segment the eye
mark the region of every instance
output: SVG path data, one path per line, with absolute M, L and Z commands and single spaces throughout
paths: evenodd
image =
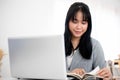
M 87 21 L 82 21 L 82 24 L 87 24 Z
M 75 19 L 71 21 L 74 23 L 77 23 L 78 21 L 79 20 Z

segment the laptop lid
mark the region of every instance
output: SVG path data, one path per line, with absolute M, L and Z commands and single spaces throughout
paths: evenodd
M 65 58 L 64 41 L 64 36 L 62 35 L 54 35 L 50 36 L 42 36 L 36 37 L 24 38 L 9 38 L 8 41 L 9 53 L 10 61 L 10 65 L 11 73 L 12 77 L 21 78 L 26 78 L 43 79 L 66 79 L 66 65 Z

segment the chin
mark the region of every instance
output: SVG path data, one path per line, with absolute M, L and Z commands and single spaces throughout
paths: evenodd
M 75 35 L 76 38 L 80 38 L 82 36 L 80 35 Z
M 79 37 L 83 36 L 81 35 L 83 34 L 74 34 L 74 36 Z
M 80 33 L 74 33 L 74 36 L 77 37 L 81 37 L 82 36 L 82 32 Z

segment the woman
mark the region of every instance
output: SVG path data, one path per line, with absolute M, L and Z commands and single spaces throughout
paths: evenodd
M 110 79 L 111 75 L 111 74 L 108 68 L 106 68 L 106 64 L 102 48 L 99 42 L 91 37 L 91 33 L 92 25 L 91 15 L 89 9 L 89 7 L 84 3 L 79 2 L 75 2 L 75 3 L 71 5 L 69 9 L 66 17 L 65 28 L 65 34 L 64 32 L 65 40 L 65 48 L 66 52 L 67 64 L 68 71 L 70 71 L 72 73 L 76 73 L 82 75 L 86 72 L 90 72 L 91 71 L 98 66 L 100 67 L 100 70 L 97 74 L 105 79 Z

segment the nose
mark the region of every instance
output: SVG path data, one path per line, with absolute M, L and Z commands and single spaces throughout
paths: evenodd
M 82 28 L 82 24 L 80 22 L 77 24 L 77 28 L 81 29 Z

